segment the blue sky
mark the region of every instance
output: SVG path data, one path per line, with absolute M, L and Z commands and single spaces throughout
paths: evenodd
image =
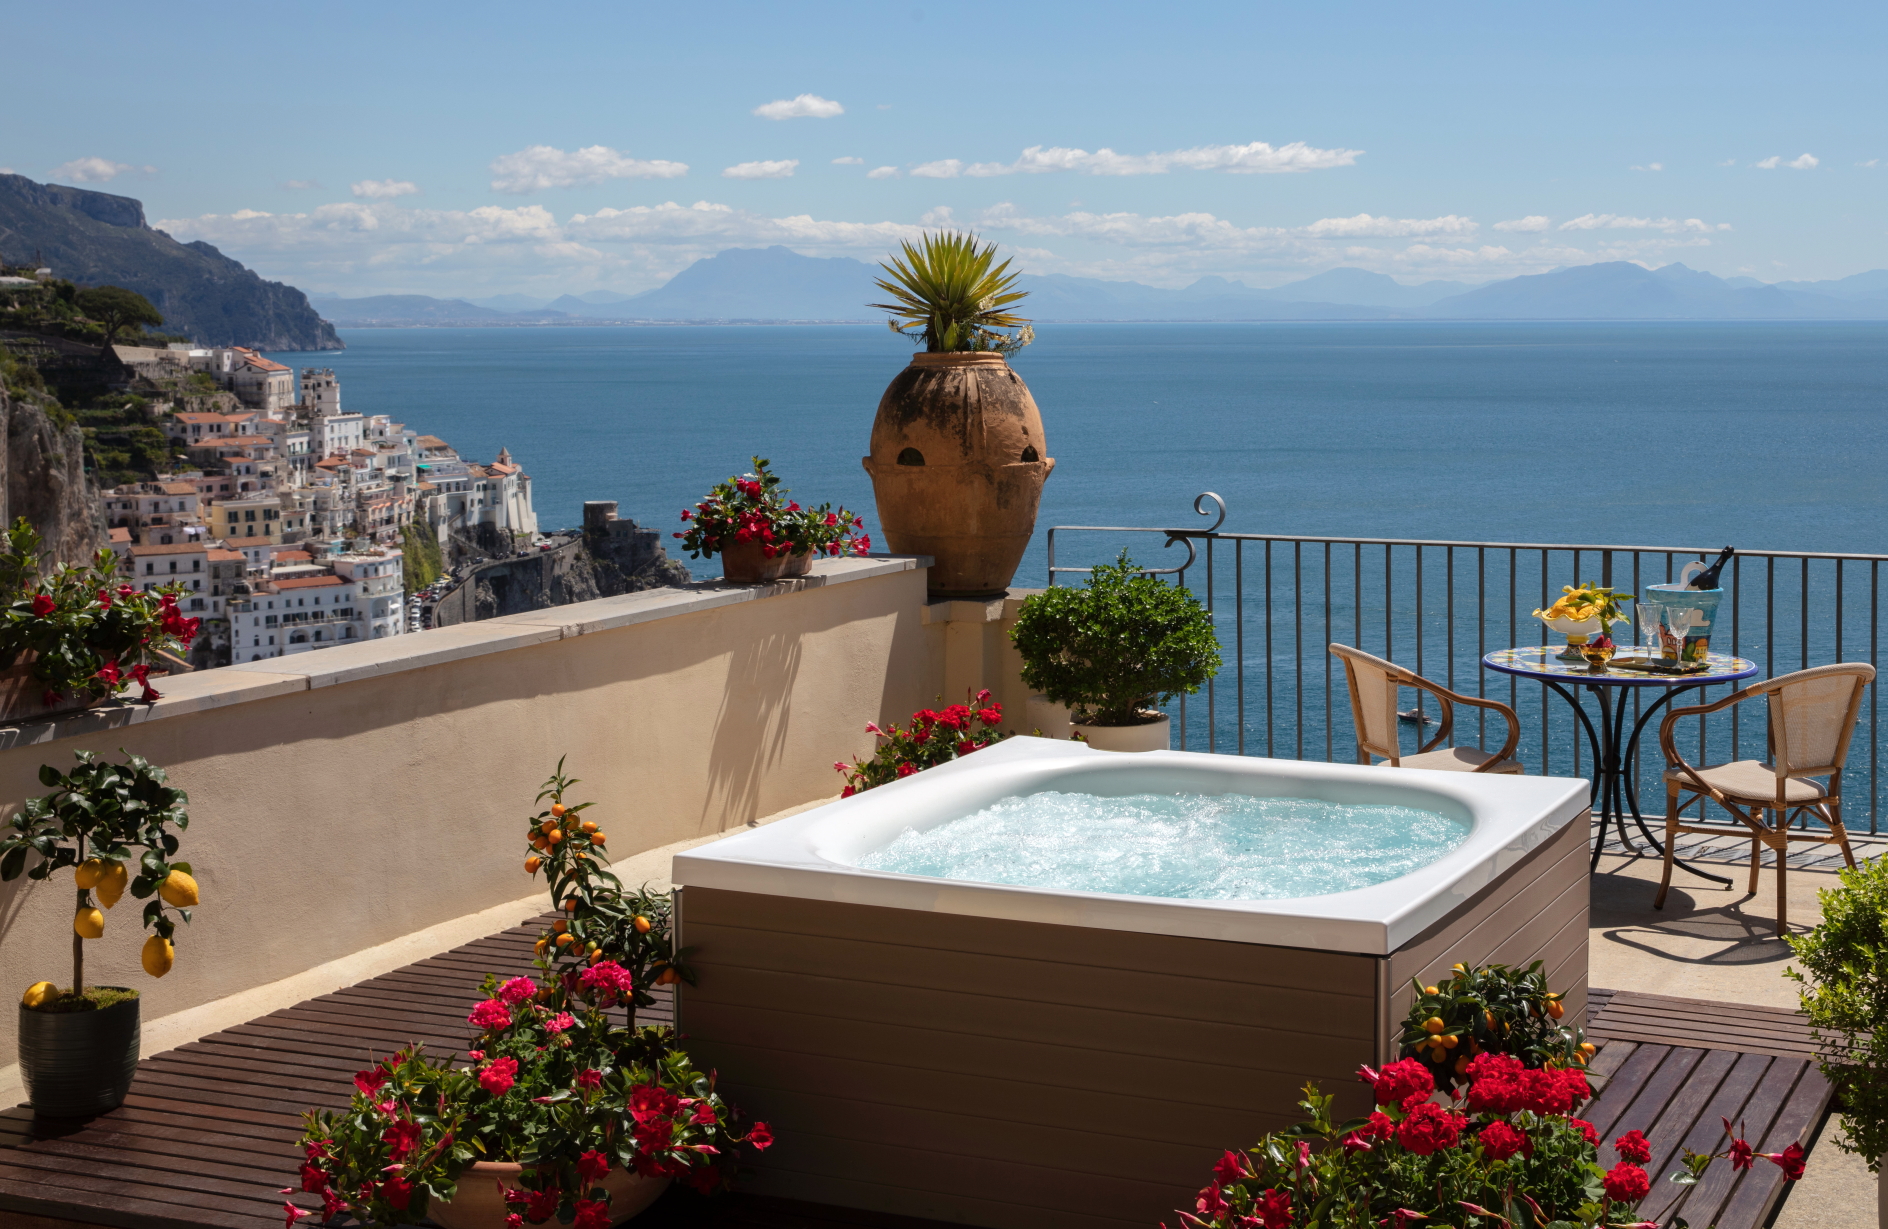
M 462 295 L 646 289 L 718 249 L 782 243 L 809 254 L 875 258 L 924 225 L 969 224 L 1017 255 L 1024 269 L 1182 285 L 1208 273 L 1271 286 L 1342 264 L 1380 270 L 1409 283 L 1437 277 L 1476 282 L 1609 258 L 1775 280 L 1832 278 L 1888 265 L 1888 138 L 1879 62 L 1888 9 L 1878 5 L 1606 4 L 1567 6 L 1332 4 L 951 6 L 902 0 L 869 4 L 199 4 L 183 19 L 156 18 L 148 5 L 19 6 L 9 18 L 9 96 L 0 163 L 22 175 L 141 197 L 151 218 L 182 239 L 206 239 L 266 274 L 315 292 Z

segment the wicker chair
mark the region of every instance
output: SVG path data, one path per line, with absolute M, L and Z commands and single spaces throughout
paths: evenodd
M 1660 724 L 1660 745 L 1670 766 L 1663 774 L 1668 796 L 1663 874 L 1653 907 L 1662 909 L 1670 883 L 1678 833 L 1723 834 L 1724 828 L 1682 824 L 1678 812 L 1694 796 L 1709 797 L 1743 823 L 1751 832 L 1749 894 L 1758 892 L 1761 849 L 1766 845 L 1776 852 L 1778 935 L 1787 931 L 1787 856 L 1790 842 L 1836 844 L 1850 867 L 1856 864 L 1840 815 L 1841 776 L 1864 691 L 1876 675 L 1873 667 L 1864 663 L 1841 663 L 1795 672 L 1748 687 L 1711 704 L 1672 709 Z M 1707 767 L 1694 767 L 1677 751 L 1673 726 L 1682 717 L 1709 714 L 1760 696 L 1768 699 L 1770 762 L 1747 760 Z M 1828 825 L 1829 835 L 1789 831 L 1791 821 L 1809 813 Z M 1763 822 L 1766 810 L 1774 817 L 1774 825 Z M 1808 778 L 1827 777 L 1826 785 Z
M 1387 766 L 1447 771 L 1511 774 L 1523 774 L 1523 766 L 1512 757 L 1519 740 L 1520 728 L 1516 712 L 1505 703 L 1457 693 L 1390 662 L 1349 646 L 1331 642 L 1328 650 L 1344 663 L 1358 743 L 1358 763 L 1371 765 L 1373 756 L 1383 756 Z M 1441 709 L 1438 732 L 1413 755 L 1399 754 L 1397 703 L 1398 686 L 1418 688 L 1435 696 Z M 1492 754 L 1472 746 L 1442 747 L 1452 730 L 1456 702 L 1497 711 L 1507 721 L 1508 735 L 1500 750 Z

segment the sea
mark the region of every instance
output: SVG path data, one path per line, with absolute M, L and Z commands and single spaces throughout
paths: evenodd
M 1046 324 L 1013 363 L 1038 400 L 1055 469 L 1045 488 L 1038 525 L 1176 526 L 1201 523 L 1192 503 L 1209 490 L 1226 503 L 1225 530 L 1298 535 L 1755 547 L 1780 550 L 1878 552 L 1888 540 L 1888 323 L 1350 323 Z M 542 527 L 577 526 L 584 500 L 615 499 L 623 515 L 668 531 L 709 486 L 766 456 L 802 503 L 834 502 L 875 517 L 864 457 L 877 400 L 912 350 L 909 342 L 871 325 L 342 329 L 346 351 L 273 355 L 289 365 L 334 368 L 348 410 L 388 414 L 481 460 L 506 447 L 531 476 Z M 1045 583 L 1044 533 L 1038 532 L 1016 583 Z M 718 574 L 712 562 L 691 561 L 698 575 Z
M 1206 528 L 1259 535 L 1404 539 L 1851 553 L 1888 553 L 1888 323 L 1347 323 L 1045 324 L 1013 364 L 1039 402 L 1054 467 L 1016 586 L 1047 584 L 1049 527 Z M 345 352 L 274 355 L 286 364 L 334 368 L 347 410 L 386 414 L 484 461 L 506 448 L 531 476 L 542 529 L 579 525 L 584 500 L 617 500 L 620 514 L 670 534 L 711 485 L 766 457 L 802 504 L 836 503 L 877 519 L 863 458 L 877 401 L 912 349 L 881 325 L 342 329 Z M 1185 747 L 1346 761 L 1354 754 L 1345 685 L 1323 648 L 1332 639 L 1363 646 L 1455 687 L 1514 703 L 1525 725 L 1520 752 L 1529 772 L 1588 775 L 1594 754 L 1559 697 L 1481 668 L 1481 652 L 1548 639 L 1528 615 L 1573 581 L 1609 577 L 1620 591 L 1661 580 L 1686 557 L 1253 542 L 1200 551 L 1184 583 L 1212 603 L 1225 666 L 1208 689 L 1168 706 Z M 1743 559 L 1711 645 L 1745 654 L 1767 675 L 1879 654 L 1882 583 L 1878 564 Z M 1057 530 L 1056 564 L 1083 568 L 1127 550 L 1145 568 L 1189 562 L 1163 533 Z M 1873 831 L 1888 822 L 1888 732 L 1871 692 L 1847 789 Z M 1712 758 L 1764 755 L 1762 717 L 1711 726 Z M 1654 722 L 1638 748 L 1642 804 L 1662 814 Z M 1463 712 L 1477 739 L 1495 746 L 1504 732 L 1496 718 Z M 1409 750 L 1436 730 L 1432 701 L 1403 734 Z M 719 575 L 717 561 L 684 559 L 699 576 Z

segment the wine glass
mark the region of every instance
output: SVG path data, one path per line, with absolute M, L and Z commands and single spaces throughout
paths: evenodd
M 1682 661 L 1686 637 L 1693 624 L 1694 612 L 1691 608 L 1679 605 L 1669 605 L 1663 608 L 1663 621 L 1667 634 L 1664 640 L 1663 649 L 1664 660 L 1675 664 Z
M 1663 636 L 1661 625 L 1663 607 L 1657 603 L 1641 601 L 1637 603 L 1640 636 L 1645 646 L 1646 656 L 1652 660 L 1660 660 L 1663 656 Z

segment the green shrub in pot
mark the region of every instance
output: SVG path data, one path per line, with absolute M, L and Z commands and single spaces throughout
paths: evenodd
M 1023 659 L 1022 680 L 1031 689 L 1069 708 L 1077 724 L 1105 727 L 1135 726 L 1163 719 L 1154 709 L 1180 695 L 1194 693 L 1221 668 L 1221 656 L 1210 613 L 1192 593 L 1144 573 L 1123 551 L 1114 564 L 1095 567 L 1084 587 L 1054 587 L 1026 599 L 1010 634 Z
M 1841 871 L 1840 887 L 1820 892 L 1822 921 L 1806 935 L 1788 937 L 1799 967 L 1785 969 L 1785 976 L 1802 984 L 1801 1003 L 1822 1050 L 1820 1066 L 1839 1092 L 1844 1127 L 1836 1142 L 1842 1149 L 1863 1156 L 1870 1168 L 1881 1172 L 1883 1155 L 1888 1153 L 1888 860 L 1872 859 Z

